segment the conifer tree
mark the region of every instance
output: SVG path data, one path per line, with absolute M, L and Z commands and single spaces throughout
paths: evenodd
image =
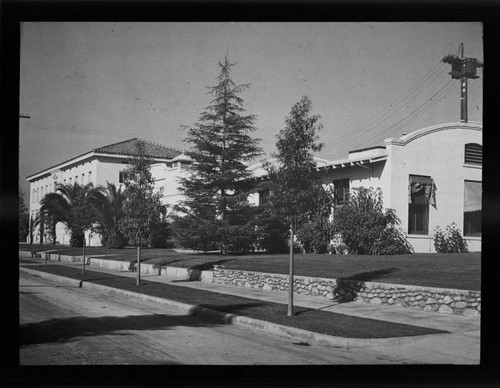
M 198 122 L 188 129 L 186 140 L 192 146 L 188 155 L 194 160 L 189 176 L 181 180 L 181 190 L 186 199 L 178 209 L 186 215 L 176 221 L 176 236 L 183 246 L 201 250 L 206 250 L 215 248 L 221 251 L 248 251 L 253 243 L 253 230 L 248 223 L 251 209 L 247 199 L 249 191 L 242 182 L 250 176 L 246 163 L 262 153 L 258 145 L 259 139 L 254 139 L 250 135 L 254 130 L 255 115 L 245 115 L 243 100 L 239 95 L 248 88 L 248 84 L 236 85 L 231 78 L 231 69 L 236 64 L 230 63 L 227 53 L 224 62 L 219 62 L 220 72 L 215 86 L 209 87 L 209 93 L 213 98 L 208 106 L 201 114 Z

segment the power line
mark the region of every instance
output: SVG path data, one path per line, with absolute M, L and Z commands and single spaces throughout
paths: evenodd
M 391 126 L 378 133 L 377 137 L 372 139 L 371 142 L 378 141 L 381 139 L 385 138 L 386 135 L 392 132 L 394 128 L 401 124 L 401 126 L 405 125 L 414 120 L 418 117 L 423 113 L 435 105 L 442 100 L 445 95 L 453 88 L 453 81 L 449 81 L 422 104 L 402 119 L 397 122 Z M 354 143 L 362 135 L 365 133 L 360 133 L 356 136 L 349 136 L 349 135 L 342 137 L 340 141 L 334 142 L 336 149 L 341 148 L 345 145 L 350 143 Z
M 358 133 L 357 138 L 363 134 L 361 131 L 362 130 L 369 126 L 375 128 L 395 115 L 395 113 L 404 107 L 403 103 L 408 103 L 413 100 L 431 83 L 444 71 L 444 66 L 441 70 L 443 63 L 441 62 L 436 65 L 419 80 L 415 83 L 404 93 L 399 97 L 395 99 L 392 103 L 377 114 L 362 124 L 355 128 L 348 134 L 344 137 L 351 137 L 353 133 Z M 336 139 L 328 142 L 324 145 L 327 147 L 332 143 L 336 142 L 340 139 Z

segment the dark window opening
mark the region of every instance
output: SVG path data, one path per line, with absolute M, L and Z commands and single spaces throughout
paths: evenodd
M 425 176 L 410 175 L 409 180 L 409 194 L 408 217 L 408 234 L 418 234 L 427 235 L 429 227 L 429 203 L 435 205 L 435 187 L 432 178 Z
M 259 205 L 262 205 L 267 202 L 270 196 L 270 191 L 269 189 L 265 189 L 258 192 L 259 196 Z
M 347 203 L 348 202 L 349 194 L 349 179 L 345 179 L 343 180 L 333 181 L 334 187 L 334 207 L 336 208 L 341 207 Z
M 119 174 L 119 183 L 125 183 L 125 182 L 129 177 L 130 174 L 126 171 L 120 171 Z
M 481 203 L 482 191 L 482 183 L 475 181 L 464 181 L 464 236 L 481 236 L 482 228 L 482 207 Z

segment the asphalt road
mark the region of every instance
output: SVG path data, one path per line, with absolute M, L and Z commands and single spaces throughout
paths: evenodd
M 220 324 L 199 318 L 185 315 L 162 305 L 117 295 L 110 295 L 100 291 L 77 288 L 35 277 L 20 275 L 20 365 L 71 365 L 164 364 L 221 365 L 338 364 L 383 364 L 397 362 L 374 352 L 305 344 L 293 340 L 229 325 Z

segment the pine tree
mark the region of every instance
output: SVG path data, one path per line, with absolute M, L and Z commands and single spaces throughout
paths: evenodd
M 248 190 L 242 182 L 250 176 L 246 163 L 262 153 L 258 145 L 259 139 L 254 139 L 250 135 L 254 130 L 255 115 L 244 115 L 243 100 L 239 95 L 250 86 L 246 84 L 236 85 L 231 78 L 231 68 L 236 64 L 230 63 L 227 53 L 223 64 L 219 62 L 220 70 L 216 85 L 208 89 L 213 98 L 208 106 L 201 114 L 198 122 L 188 129 L 186 141 L 192 145 L 189 155 L 194 161 L 189 176 L 181 180 L 181 190 L 186 199 L 179 208 L 186 216 L 176 221 L 176 234 L 181 244 L 187 247 L 203 250 L 215 248 L 221 251 L 244 251 L 249 249 L 252 244 L 251 228 L 248 224 L 249 211 Z

